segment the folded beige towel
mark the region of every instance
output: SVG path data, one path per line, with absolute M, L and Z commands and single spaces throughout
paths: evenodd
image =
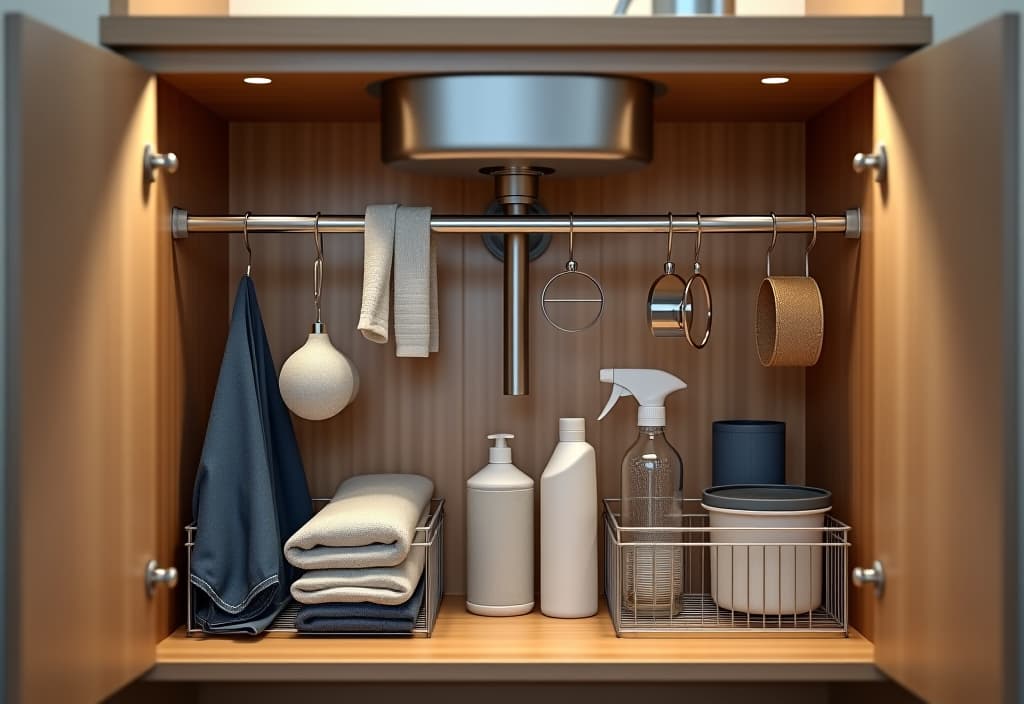
M 375 474 L 352 477 L 340 485 L 330 503 L 314 516 L 285 542 L 284 554 L 289 563 L 303 570 L 343 569 L 397 566 L 405 560 L 415 539 L 415 530 L 424 512 L 428 510 L 433 491 L 433 482 L 425 477 L 413 474 Z
M 383 344 L 388 342 L 391 275 L 393 258 L 397 204 L 367 206 L 365 211 L 363 289 L 360 317 L 357 328 L 369 341 Z
M 436 248 L 432 243 L 430 221 L 431 211 L 429 207 L 402 207 L 398 209 L 395 227 L 394 272 L 394 320 L 397 357 L 425 357 L 438 350 L 438 330 L 436 268 Z
M 414 547 L 402 563 L 393 567 L 371 567 L 359 569 L 322 569 L 308 571 L 291 585 L 291 594 L 294 599 L 303 604 L 344 603 L 368 602 L 385 605 L 398 605 L 407 602 L 414 592 L 424 570 L 426 547 Z

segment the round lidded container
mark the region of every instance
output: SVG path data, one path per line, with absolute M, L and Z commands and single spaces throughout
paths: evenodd
M 822 579 L 822 531 L 825 515 L 831 508 L 831 493 L 826 490 L 803 486 L 746 484 L 711 487 L 703 492 L 702 505 L 708 512 L 711 537 L 711 596 L 720 608 L 760 615 L 789 615 L 814 611 L 821 605 Z

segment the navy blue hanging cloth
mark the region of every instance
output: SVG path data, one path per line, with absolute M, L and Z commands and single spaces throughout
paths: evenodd
M 301 574 L 283 558 L 283 543 L 312 516 L 311 500 L 291 420 L 282 398 L 252 279 L 243 275 L 236 296 L 227 340 L 193 494 L 193 516 L 197 526 L 192 553 L 190 583 L 193 588 L 193 611 L 197 624 L 208 633 L 261 633 L 289 601 L 291 583 Z

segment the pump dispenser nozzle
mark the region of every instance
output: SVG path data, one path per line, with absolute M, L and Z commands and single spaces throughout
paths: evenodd
M 622 396 L 634 396 L 639 404 L 638 415 L 638 427 L 664 427 L 666 423 L 665 412 L 665 398 L 673 392 L 687 388 L 687 384 L 677 377 L 665 371 L 654 369 L 601 369 L 600 374 L 600 382 L 613 384 L 612 392 L 607 403 L 598 420 L 603 419 Z
M 500 463 L 504 464 L 511 463 L 511 448 L 507 445 L 507 440 L 515 438 L 514 434 L 501 433 L 488 435 L 488 439 L 496 441 L 489 451 L 490 463 Z

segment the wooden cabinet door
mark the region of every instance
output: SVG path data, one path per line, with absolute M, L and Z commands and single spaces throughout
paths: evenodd
M 142 175 L 142 147 L 156 138 L 155 80 L 133 63 L 106 50 L 80 42 L 20 15 L 6 16 L 6 223 L 4 305 L 6 465 L 5 529 L 7 606 L 5 614 L 7 700 L 15 702 L 96 702 L 146 671 L 155 662 L 155 612 L 144 584 L 145 562 L 155 554 L 156 338 L 156 214 Z
M 876 555 L 884 564 L 886 584 L 875 613 L 876 662 L 888 675 L 929 702 L 1017 702 L 1017 555 L 1019 535 L 1017 481 L 1019 419 L 1017 403 L 1019 369 L 1017 183 L 1018 108 L 1017 85 L 1018 20 L 1006 15 L 904 59 L 875 79 L 875 136 L 888 150 L 888 179 L 875 189 L 873 236 L 873 377 Z

